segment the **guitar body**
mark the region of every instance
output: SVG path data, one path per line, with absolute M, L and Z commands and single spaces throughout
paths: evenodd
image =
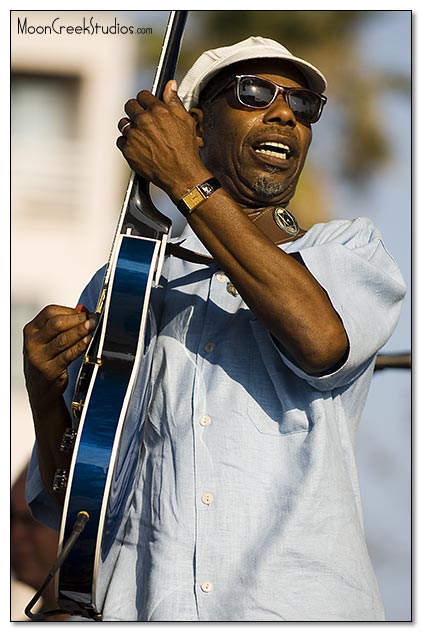
M 67 540 L 78 512 L 85 511 L 90 515 L 89 520 L 60 569 L 58 588 L 58 601 L 61 607 L 71 613 L 94 618 L 100 617 L 106 591 L 115 563 L 133 491 L 133 484 L 140 461 L 143 424 L 148 389 L 135 389 L 137 379 L 147 384 L 155 335 L 155 323 L 148 305 L 160 245 L 159 241 L 130 235 L 121 235 L 118 240 L 116 260 L 102 316 L 103 321 L 99 340 L 93 340 L 85 360 L 92 370 L 89 389 L 86 395 L 73 456 L 73 461 L 67 489 L 61 535 L 62 542 Z

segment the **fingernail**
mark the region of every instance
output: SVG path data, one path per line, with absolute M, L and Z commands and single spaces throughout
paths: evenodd
M 94 329 L 97 324 L 98 320 L 98 319 L 90 317 L 90 318 L 85 321 L 84 325 L 87 330 L 91 330 Z
M 175 92 L 177 92 L 178 87 L 177 84 L 176 80 L 171 80 L 171 90 Z
M 88 314 L 89 312 L 89 311 L 84 305 L 80 304 L 74 309 L 79 312 Z
M 90 335 L 88 335 L 84 337 L 83 340 L 85 344 L 88 344 L 92 338 L 92 336 Z

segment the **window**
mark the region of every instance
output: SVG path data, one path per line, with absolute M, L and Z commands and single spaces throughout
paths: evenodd
M 72 217 L 78 213 L 82 193 L 86 179 L 83 156 L 83 150 L 78 132 L 79 126 L 78 115 L 80 99 L 80 78 L 71 76 L 60 76 L 43 74 L 13 73 L 11 79 L 11 134 L 12 164 L 11 179 L 12 213 L 13 219 L 31 219 L 54 221 Z

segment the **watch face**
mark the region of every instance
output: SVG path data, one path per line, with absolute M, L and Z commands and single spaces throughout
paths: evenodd
M 292 214 L 286 209 L 281 207 L 276 207 L 273 212 L 273 216 L 274 220 L 279 228 L 280 228 L 290 235 L 294 236 L 298 234 L 300 229 L 298 224 L 296 220 Z
M 179 201 L 177 207 L 184 215 L 191 213 L 213 193 L 221 187 L 219 181 L 215 178 L 210 178 L 210 179 L 194 187 L 185 194 Z
M 200 186 L 201 190 L 206 197 L 210 196 L 214 189 L 207 181 Z

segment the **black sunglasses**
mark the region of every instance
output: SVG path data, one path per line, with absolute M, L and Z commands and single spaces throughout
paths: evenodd
M 306 88 L 287 88 L 279 85 L 267 79 L 251 75 L 237 75 L 232 78 L 214 94 L 208 97 L 205 101 L 210 101 L 214 99 L 225 90 L 234 82 L 236 89 L 235 93 L 239 103 L 249 108 L 256 109 L 263 109 L 270 106 L 275 100 L 278 94 L 282 94 L 287 104 L 292 111 L 296 119 L 307 124 L 314 123 L 318 121 L 322 113 L 323 108 L 328 99 L 325 96 Z

